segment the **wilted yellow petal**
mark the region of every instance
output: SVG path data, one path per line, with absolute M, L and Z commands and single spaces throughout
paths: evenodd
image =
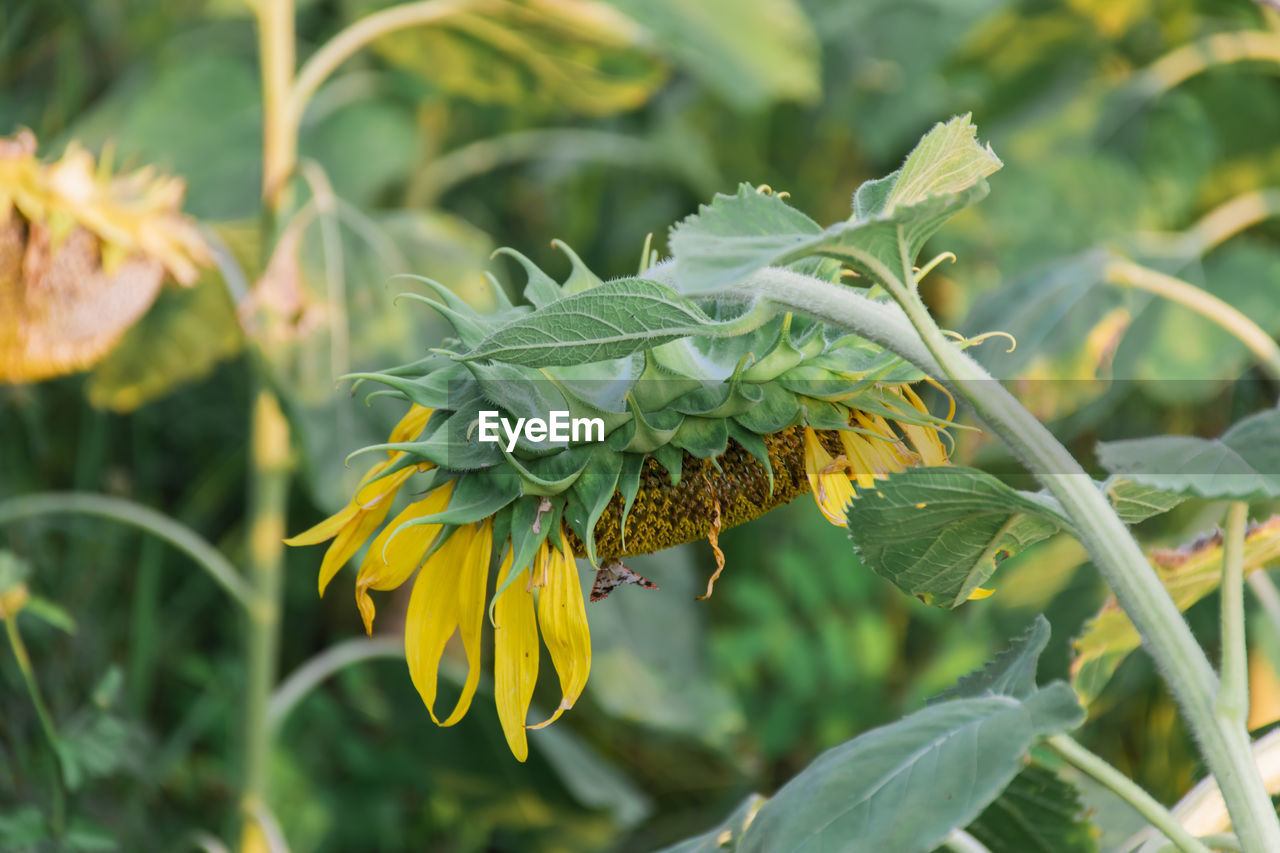
M 412 503 L 388 523 L 370 545 L 358 572 L 355 591 L 356 600 L 367 631 L 370 635 L 376 610 L 368 589 L 383 590 L 394 589 L 405 583 L 418 567 L 444 526 L 437 524 L 420 524 L 407 527 L 396 536 L 392 536 L 401 524 L 414 519 L 443 511 L 447 507 L 453 484 L 450 482 L 434 490 L 425 499 Z
M 569 551 L 551 548 L 546 556 L 546 584 L 539 592 L 537 606 L 538 620 L 544 641 L 558 675 L 562 692 L 562 701 L 550 718 L 528 728 L 537 729 L 548 725 L 576 703 L 587 682 L 591 661 L 591 643 L 582 590 L 574 558 Z
M 967 600 L 982 600 L 994 594 L 995 590 L 993 589 L 989 589 L 978 587 L 969 595 Z
M 868 489 L 874 487 L 874 478 L 878 472 L 876 467 L 867 453 L 870 442 L 858 434 L 848 431 L 840 431 L 839 435 L 846 457 L 852 470 L 852 476 L 856 481 L 859 488 Z
M 469 525 L 460 528 L 426 561 L 415 582 L 407 611 L 405 631 L 405 654 L 411 678 L 433 720 L 440 724 L 434 709 L 437 687 L 439 662 L 447 642 L 458 626 L 459 612 L 457 589 L 460 565 L 465 561 L 476 531 Z
M 806 473 L 811 486 L 816 504 L 831 523 L 840 526 L 846 526 L 846 507 L 856 494 L 844 470 L 833 469 L 833 458 L 821 445 L 813 429 L 805 428 L 805 461 Z
M 384 520 L 400 486 L 417 469 L 408 467 L 370 483 L 358 492 L 356 501 L 357 511 L 353 519 L 342 529 L 329 547 L 322 562 L 319 578 L 319 590 L 321 597 L 332 579 Z
M 453 565 L 451 570 L 458 574 L 457 590 L 460 633 L 468 664 L 468 673 L 455 709 L 441 725 L 449 726 L 460 720 L 469 708 L 480 678 L 482 661 L 481 634 L 484 621 L 486 588 L 493 541 L 493 525 L 490 519 L 481 522 L 462 563 Z
M 305 546 L 318 544 L 333 538 L 355 517 L 359 509 L 354 503 L 350 503 L 336 513 L 304 532 L 284 540 L 285 545 L 294 546 Z
M 495 606 L 495 656 L 494 665 L 495 699 L 498 714 L 508 745 L 517 759 L 522 762 L 526 760 L 528 751 L 525 723 L 537 676 L 539 657 L 538 636 L 533 597 L 523 583 L 511 583 L 497 599 Z M 508 549 L 497 580 L 500 587 L 511 567 L 512 553 Z

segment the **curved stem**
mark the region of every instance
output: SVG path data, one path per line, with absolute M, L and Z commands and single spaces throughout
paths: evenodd
M 98 516 L 125 523 L 146 531 L 169 543 L 189 556 L 244 608 L 253 609 L 253 590 L 227 558 L 212 545 L 188 527 L 150 508 L 122 498 L 100 494 L 68 492 L 51 492 L 17 497 L 0 503 L 0 525 L 23 518 L 66 513 Z
M 64 830 L 65 806 L 65 784 L 62 771 L 61 742 L 51 715 L 40 691 L 29 656 L 17 625 L 17 611 L 2 616 L 7 636 L 26 688 L 50 749 L 51 762 L 54 770 L 53 801 L 53 828 L 56 836 L 60 836 Z
M 1137 74 L 1135 81 L 1136 86 L 1151 98 L 1175 87 L 1190 78 L 1214 66 L 1245 61 L 1267 61 L 1280 64 L 1280 35 L 1263 31 L 1239 31 L 1214 34 L 1186 44 L 1171 51 Z
M 342 669 L 365 660 L 376 658 L 404 658 L 404 645 L 401 639 L 383 638 L 372 639 L 356 638 L 343 641 L 310 658 L 278 685 L 270 699 L 267 713 L 269 724 L 273 729 L 278 729 L 288 715 L 306 694 Z
M 1170 812 L 1142 788 L 1100 757 L 1096 755 L 1065 734 L 1059 734 L 1046 739 L 1044 744 L 1069 764 L 1101 784 L 1123 800 L 1184 853 L 1209 853 L 1210 849 L 1181 825 Z
M 1248 711 L 1248 680 L 1243 591 L 1244 575 L 1243 556 L 1247 524 L 1248 506 L 1247 502 L 1236 501 L 1229 504 L 1224 532 L 1222 577 L 1220 590 L 1221 608 L 1221 684 L 1216 704 L 1217 712 L 1225 721 L 1244 727 Z
M 433 23 L 458 13 L 497 4 L 480 0 L 421 0 L 391 7 L 371 14 L 349 25 L 327 42 L 304 63 L 294 80 L 285 103 L 285 112 L 295 132 L 307 104 L 318 88 L 342 63 L 371 42 L 389 33 L 408 27 Z
M 1215 207 L 1181 235 L 1182 242 L 1189 254 L 1201 255 L 1248 228 L 1265 220 L 1280 214 L 1280 189 L 1272 188 L 1242 193 Z
M 1224 793 L 1243 845 L 1250 853 L 1280 850 L 1280 825 L 1250 753 L 1248 736 L 1242 727 L 1224 725 L 1214 712 L 1213 699 L 1218 693 L 1218 679 L 1183 618 L 1138 545 L 1090 477 L 1039 421 L 981 366 L 947 340 L 919 299 L 901 280 L 889 283 L 891 292 L 907 295 L 900 305 L 915 329 L 904 332 L 899 318 L 883 310 L 865 313 L 873 301 L 843 291 L 839 286 L 791 273 L 780 280 L 774 269 L 759 272 L 738 287 L 766 297 L 782 307 L 815 316 L 851 330 L 900 355 L 941 380 L 970 403 L 981 421 L 998 435 L 1063 505 L 1085 546 L 1161 670 Z M 920 341 L 930 357 L 920 358 Z
M 1107 264 L 1104 274 L 1107 282 L 1150 292 L 1191 309 L 1225 329 L 1243 343 L 1257 359 L 1260 365 L 1272 379 L 1280 383 L 1280 345 L 1246 315 L 1226 302 L 1187 282 L 1129 261 L 1117 259 Z

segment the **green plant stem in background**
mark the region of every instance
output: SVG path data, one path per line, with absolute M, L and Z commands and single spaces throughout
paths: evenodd
M 247 681 L 245 697 L 243 783 L 241 805 L 245 827 L 261 824 L 260 814 L 269 813 L 267 794 L 272 731 L 266 710 L 275 684 L 279 642 L 282 586 L 282 542 L 285 531 L 285 514 L 290 476 L 289 427 L 272 392 L 261 388 L 254 405 L 252 419 L 252 461 L 248 513 L 249 525 L 248 564 L 254 589 L 254 605 L 249 609 L 247 647 Z
M 1280 345 L 1247 316 L 1226 302 L 1185 281 L 1125 260 L 1115 260 L 1106 265 L 1105 278 L 1111 284 L 1147 291 L 1183 305 L 1224 328 L 1249 348 L 1267 374 L 1280 383 Z
M 1280 591 L 1269 574 L 1264 571 L 1257 571 L 1250 574 L 1246 580 L 1250 588 L 1276 632 L 1280 635 Z
M 55 838 L 63 834 L 65 826 L 65 802 L 64 783 L 62 774 L 60 738 L 36 681 L 30 658 L 17 625 L 18 613 L 12 613 L 3 619 L 8 640 L 50 750 L 50 757 L 54 772 L 54 781 L 52 793 L 52 827 Z
M 243 608 L 253 607 L 253 590 L 229 560 L 209 542 L 184 525 L 155 510 L 123 498 L 105 495 L 71 492 L 50 492 L 16 497 L 0 503 L 0 526 L 24 518 L 46 515 L 77 514 L 97 516 L 114 520 L 142 529 L 171 544 L 189 556 Z
M 1115 768 L 1065 734 L 1048 737 L 1044 743 L 1056 754 L 1068 763 L 1101 784 L 1123 800 L 1184 853 L 1209 853 L 1210 848 L 1181 826 L 1173 815 L 1146 791 Z
M 1272 853 L 1280 848 L 1280 825 L 1252 758 L 1249 739 L 1242 726 L 1224 725 L 1214 711 L 1219 680 L 1178 610 L 1133 537 L 1086 472 L 1039 421 L 978 364 L 945 337 L 913 290 L 890 273 L 884 284 L 898 297 L 909 324 L 889 311 L 867 308 L 875 303 L 823 281 L 767 269 L 747 280 L 742 289 L 765 297 L 785 309 L 809 313 L 857 333 L 898 354 L 947 384 L 973 407 L 980 420 L 999 436 L 1061 503 L 1087 550 L 1139 632 L 1178 702 L 1224 795 L 1243 846 L 1248 853 Z M 919 341 L 927 348 L 929 357 L 921 358 Z
M 1187 255 L 1199 257 L 1247 228 L 1280 214 L 1280 189 L 1272 188 L 1242 193 L 1217 206 L 1179 236 L 1183 250 Z
M 366 660 L 378 658 L 391 658 L 404 659 L 404 645 L 401 638 L 356 638 L 344 641 L 330 647 L 309 659 L 280 683 L 271 697 L 268 707 L 268 720 L 272 729 L 278 729 L 299 701 L 320 684 L 343 668 Z
M 1243 582 L 1243 556 L 1247 526 L 1248 506 L 1247 502 L 1235 501 L 1228 506 L 1224 533 L 1222 578 L 1220 591 L 1221 607 L 1221 683 L 1216 705 L 1218 714 L 1228 723 L 1244 726 L 1248 711 L 1248 681 Z
M 1155 98 L 1192 77 L 1218 65 L 1249 61 L 1267 61 L 1280 64 L 1280 35 L 1263 31 L 1237 31 L 1214 34 L 1183 45 L 1169 52 L 1135 75 L 1130 85 L 1150 98 Z
M 963 830 L 958 829 L 953 831 L 943 843 L 944 848 L 955 853 L 990 853 L 989 849 L 974 837 Z
M 287 168 L 291 171 L 296 152 L 297 132 L 307 104 L 323 82 L 345 61 L 376 39 L 398 30 L 437 22 L 457 13 L 501 5 L 498 1 L 482 2 L 478 0 L 423 0 L 395 6 L 373 13 L 348 26 L 327 42 L 305 62 L 287 90 L 287 99 L 280 104 L 285 133 L 294 139 Z M 293 72 L 292 43 L 289 49 L 288 74 Z M 264 5 L 288 5 L 292 16 L 292 0 L 288 4 L 274 3 L 270 0 L 263 0 Z

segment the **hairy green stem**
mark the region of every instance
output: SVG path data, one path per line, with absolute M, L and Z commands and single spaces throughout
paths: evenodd
M 16 497 L 0 503 L 0 526 L 24 518 L 44 515 L 73 514 L 93 515 L 125 523 L 150 533 L 174 546 L 190 557 L 242 607 L 253 607 L 253 590 L 229 560 L 211 544 L 186 526 L 153 509 L 126 499 L 107 495 L 72 492 L 51 492 Z
M 1236 830 L 1247 853 L 1272 853 L 1280 849 L 1280 825 L 1253 760 L 1247 733 L 1240 727 L 1222 724 L 1213 707 L 1219 684 L 1211 665 L 1139 546 L 1090 477 L 1050 433 L 1002 385 L 944 336 L 914 291 L 901 301 L 910 324 L 873 302 L 827 282 L 770 269 L 754 275 L 739 287 L 764 297 L 785 309 L 806 313 L 855 332 L 896 353 L 942 381 L 970 404 L 982 422 L 998 435 L 1063 505 L 1085 546 L 1159 666 L 1225 796 Z M 907 285 L 898 280 L 890 290 L 903 295 Z M 929 356 L 922 359 L 921 341 Z
M 1222 578 L 1220 590 L 1221 608 L 1221 683 L 1216 704 L 1218 714 L 1226 724 L 1244 727 L 1248 711 L 1248 686 L 1247 653 L 1243 597 L 1245 536 L 1247 527 L 1248 503 L 1236 500 L 1228 506 L 1224 533 Z
M 1185 853 L 1209 853 L 1209 848 L 1183 827 L 1169 811 L 1142 788 L 1100 757 L 1096 755 L 1065 734 L 1058 734 L 1045 739 L 1045 745 L 1069 764 L 1101 784 L 1124 801 L 1148 822 Z

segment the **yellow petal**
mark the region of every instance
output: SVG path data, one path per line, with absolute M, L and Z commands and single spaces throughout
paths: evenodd
M 967 600 L 979 600 L 984 599 L 994 594 L 995 590 L 993 589 L 989 589 L 978 587 L 969 595 Z
M 355 595 L 367 632 L 371 634 L 376 609 L 368 589 L 383 590 L 395 589 L 406 582 L 419 565 L 444 526 L 437 524 L 412 525 L 393 538 L 392 534 L 405 522 L 442 511 L 447 507 L 453 484 L 450 482 L 434 490 L 425 499 L 412 503 L 388 523 L 370 545 L 357 575 Z
M 481 633 L 484 621 L 486 588 L 493 541 L 493 525 L 491 519 L 481 522 L 462 563 L 451 567 L 458 575 L 457 590 L 460 634 L 468 663 L 468 673 L 455 709 L 441 725 L 449 726 L 460 720 L 468 710 L 479 683 L 482 663 Z
M 582 590 L 575 561 L 570 551 L 550 548 L 545 561 L 546 584 L 539 592 L 537 607 L 538 622 L 561 686 L 563 700 L 550 718 L 528 728 L 537 729 L 548 725 L 576 703 L 587 682 L 591 661 L 591 643 Z
M 840 431 L 839 436 L 847 459 L 852 469 L 852 476 L 856 481 L 859 488 L 866 489 L 874 487 L 874 478 L 878 472 L 874 464 L 867 455 L 870 442 L 858 434 L 847 431 Z
M 413 404 L 406 414 L 392 431 L 389 439 L 391 443 L 405 442 L 415 440 L 432 414 L 432 409 Z M 397 451 L 387 451 L 394 457 Z
M 321 543 L 330 539 L 337 535 L 345 525 L 353 519 L 358 511 L 358 507 L 353 503 L 349 503 L 336 513 L 304 532 L 284 540 L 285 544 L 291 546 L 307 546 Z
M 526 760 L 528 751 L 525 723 L 537 675 L 539 657 L 538 634 L 532 594 L 521 583 L 512 583 L 498 598 L 495 605 L 495 655 L 494 666 L 495 698 L 498 714 L 508 745 L 517 759 L 522 762 Z M 498 577 L 499 586 L 511 568 L 511 553 L 508 549 Z
M 469 525 L 460 528 L 431 556 L 417 576 L 408 607 L 405 630 L 405 654 L 411 678 L 433 720 L 440 724 L 434 709 L 437 687 L 439 662 L 447 642 L 457 628 L 459 617 L 457 586 L 460 565 L 465 560 L 475 534 L 474 528 Z
M 353 519 L 342 529 L 329 547 L 322 562 L 319 579 L 319 592 L 322 597 L 329 582 L 384 520 L 400 486 L 417 469 L 408 467 L 370 483 L 358 492 L 356 501 L 358 510 Z
M 855 495 L 854 489 L 843 471 L 830 472 L 833 460 L 829 453 L 822 447 L 813 429 L 805 428 L 805 461 L 806 473 L 813 491 L 815 502 L 826 518 L 833 524 L 840 526 L 846 526 L 846 507 Z

